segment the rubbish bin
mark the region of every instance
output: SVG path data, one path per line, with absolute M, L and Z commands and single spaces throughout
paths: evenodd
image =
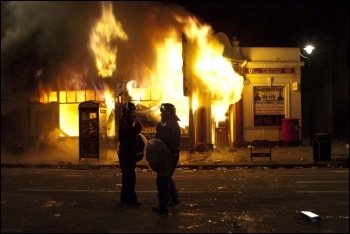
M 323 133 L 317 133 L 319 134 L 314 134 L 313 145 L 313 156 L 314 160 L 324 161 L 328 161 L 331 160 L 331 137 L 329 134 Z
M 300 145 L 299 136 L 299 119 L 288 118 L 284 118 L 283 120 L 282 118 L 282 139 L 285 145 L 288 146 L 298 146 Z

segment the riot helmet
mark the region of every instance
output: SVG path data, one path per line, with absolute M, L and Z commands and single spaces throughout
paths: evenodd
M 160 107 L 160 108 L 162 119 L 168 119 L 170 117 L 176 117 L 177 120 L 181 120 L 176 116 L 176 109 L 174 105 L 170 103 L 162 103 Z
M 132 111 L 136 110 L 136 106 L 131 102 L 130 101 L 122 105 L 122 114 L 126 116 L 130 116 L 132 112 Z

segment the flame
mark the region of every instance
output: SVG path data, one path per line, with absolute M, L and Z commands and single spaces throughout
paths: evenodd
M 176 113 L 181 120 L 179 123 L 184 129 L 189 124 L 188 119 L 188 97 L 183 96 L 182 69 L 182 44 L 177 35 L 171 32 L 170 35 L 161 42 L 155 44 L 155 48 L 157 56 L 155 67 L 152 72 L 143 75 L 147 76 L 144 83 L 151 88 L 151 92 L 145 92 L 145 88 L 140 89 L 135 87 L 135 81 L 128 82 L 127 87 L 128 92 L 133 100 L 150 100 L 153 102 L 149 102 L 150 106 L 154 112 L 153 115 L 160 115 L 159 106 L 163 103 L 171 103 L 175 105 L 176 109 Z M 152 93 L 152 97 L 148 96 Z
M 192 77 L 194 85 L 192 90 L 200 92 L 211 92 L 211 97 L 212 101 L 211 105 L 212 111 L 212 115 L 216 122 L 225 120 L 225 114 L 227 111 L 230 104 L 234 104 L 240 100 L 243 89 L 243 77 L 235 72 L 230 61 L 223 56 L 224 46 L 217 41 L 212 35 L 212 30 L 210 26 L 200 24 L 195 17 L 189 17 L 184 31 L 195 47 L 192 51 L 194 54 L 192 64 Z
M 114 16 L 111 2 L 102 2 L 102 15 L 100 19 L 91 30 L 90 39 L 90 43 L 89 45 L 92 52 L 95 57 L 96 66 L 98 70 L 98 74 L 104 78 L 111 77 L 117 66 L 116 64 L 117 52 L 118 49 L 116 44 L 116 40 L 120 39 L 124 41 L 128 39 L 127 35 L 124 31 L 122 26 L 120 22 L 116 20 Z
M 216 122 L 225 120 L 227 111 L 230 104 L 234 104 L 241 99 L 241 95 L 243 88 L 243 77 L 237 74 L 234 70 L 230 61 L 223 57 L 224 46 L 212 37 L 212 31 L 210 26 L 206 25 L 202 25 L 193 17 L 178 20 L 185 22 L 184 32 L 192 42 L 191 45 L 195 46 L 191 51 L 191 59 L 194 59 L 189 63 L 192 73 L 190 76 L 192 83 L 193 100 L 192 107 L 195 111 L 201 104 L 201 94 L 207 92 L 211 92 L 211 102 L 212 116 Z M 148 80 L 147 86 L 152 88 L 152 92 L 158 92 L 161 94 L 157 104 L 158 108 L 161 103 L 169 102 L 175 105 L 177 110 L 177 114 L 181 120 L 181 127 L 188 126 L 189 110 L 188 97 L 183 96 L 183 69 L 182 46 L 181 37 L 170 29 L 167 38 L 155 44 L 155 49 L 157 57 L 156 64 L 149 76 L 145 75 L 144 79 Z M 135 90 L 134 82 L 130 82 L 127 86 L 128 91 L 133 100 L 142 100 L 142 89 Z
M 113 96 L 113 91 L 109 90 L 109 87 L 105 85 L 104 96 L 106 106 L 107 116 L 107 121 L 106 125 L 107 129 L 107 136 L 115 136 L 115 104 Z
M 177 18 L 183 25 L 183 30 L 190 42 L 191 50 L 190 49 L 189 78 L 191 80 L 192 108 L 194 112 L 203 104 L 203 94 L 210 93 L 211 103 L 211 116 L 217 123 L 226 119 L 226 114 L 229 106 L 240 100 L 243 88 L 243 77 L 235 72 L 230 61 L 223 56 L 224 46 L 212 36 L 212 28 L 208 25 L 199 23 L 195 17 Z M 189 124 L 189 98 L 183 95 L 183 46 L 181 32 L 169 27 L 167 33 L 162 33 L 162 39 L 153 38 L 153 49 L 156 55 L 154 64 L 149 67 L 143 64 L 137 64 L 135 74 L 143 77 L 136 77 L 139 83 L 134 80 L 129 81 L 126 85 L 127 90 L 133 101 L 147 107 L 155 115 L 159 116 L 159 106 L 163 103 L 171 103 L 175 105 L 177 115 L 182 120 L 178 123 L 185 129 Z M 96 59 L 96 64 L 100 76 L 104 78 L 111 77 L 116 68 L 117 47 L 115 41 L 116 39 L 127 40 L 128 38 L 121 25 L 114 17 L 111 2 L 102 2 L 102 17 L 91 30 L 90 39 L 90 48 Z M 89 93 L 94 91 L 96 100 L 105 102 L 107 106 L 107 134 L 112 137 L 115 133 L 114 126 L 114 104 L 113 93 L 105 86 L 103 90 L 85 90 L 63 91 L 59 92 L 60 112 L 60 118 L 61 136 L 79 136 L 78 115 L 78 108 L 79 102 L 93 99 Z M 76 88 L 82 89 L 86 85 L 78 85 L 79 77 L 73 80 Z M 69 100 L 74 93 L 74 99 Z
M 59 107 L 60 131 L 60 137 L 70 137 L 79 136 L 79 103 L 61 103 Z M 115 130 L 114 105 L 113 96 L 110 90 L 106 86 L 103 92 L 104 97 L 103 98 L 106 105 L 107 117 L 107 132 L 108 136 L 115 136 Z M 67 92 L 71 92 L 77 99 L 81 99 L 85 102 L 85 93 L 89 91 L 94 92 L 93 90 L 85 90 L 87 91 L 82 90 L 81 92 L 77 91 L 60 91 L 60 96 L 66 96 Z
M 63 137 L 70 137 L 79 136 L 79 116 L 78 111 L 79 103 L 76 103 L 72 104 L 60 104 L 60 108 L 59 112 L 60 112 L 59 116 L 60 124 L 60 136 Z

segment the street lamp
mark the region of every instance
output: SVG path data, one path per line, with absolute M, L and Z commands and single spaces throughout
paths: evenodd
M 310 45 L 308 45 L 303 49 L 309 54 L 311 54 L 313 50 L 314 49 L 316 48 Z
M 309 86 L 309 98 L 310 110 L 309 108 L 310 114 L 310 125 L 309 123 L 310 131 L 310 145 L 312 145 L 313 137 L 314 133 L 313 120 L 313 109 L 312 94 L 311 92 L 313 89 L 314 88 Z M 312 84 L 311 69 L 311 63 L 310 58 L 300 53 L 300 55 L 304 58 L 308 60 L 308 75 L 309 83 L 307 84 Z M 313 53 L 311 52 L 316 48 L 311 45 L 308 45 L 304 48 L 303 49 L 309 54 Z

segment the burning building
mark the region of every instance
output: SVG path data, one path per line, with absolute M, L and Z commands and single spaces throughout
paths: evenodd
M 159 107 L 161 103 L 168 102 L 173 103 L 176 107 L 182 129 L 182 137 L 181 148 L 191 150 L 206 150 L 218 146 L 240 145 L 253 139 L 265 138 L 280 142 L 281 119 L 289 117 L 301 118 L 300 109 L 300 94 L 290 92 L 289 83 L 300 82 L 300 63 L 296 61 L 295 50 L 290 58 L 287 51 L 273 51 L 273 56 L 288 56 L 272 62 L 262 57 L 263 51 L 249 48 L 239 48 L 237 40 L 233 40 L 233 48 L 224 33 L 215 34 L 211 26 L 201 22 L 194 16 L 178 6 L 166 6 L 152 2 L 94 2 L 84 3 L 85 12 L 78 14 L 74 13 L 84 5 L 74 2 L 10 2 L 1 4 L 9 11 L 9 19 L 3 23 L 2 34 L 2 144 L 10 147 L 12 151 L 27 145 L 50 145 L 79 138 L 79 104 L 88 101 L 94 101 L 106 104 L 106 133 L 108 144 L 112 149 L 116 149 L 120 107 L 122 103 L 131 100 L 136 104 L 144 126 L 143 133 L 150 138 L 155 134 L 155 125 L 159 120 Z M 265 95 L 265 102 L 252 104 L 252 93 L 260 91 Z M 69 152 L 60 152 L 76 158 L 76 140 Z M 276 93 L 282 93 L 287 100 L 276 102 L 273 98 Z M 16 47 L 23 50 L 19 55 L 15 54 Z M 293 75 L 285 79 L 284 74 Z M 271 78 L 269 71 L 276 76 Z M 246 97 L 242 101 L 242 93 Z

